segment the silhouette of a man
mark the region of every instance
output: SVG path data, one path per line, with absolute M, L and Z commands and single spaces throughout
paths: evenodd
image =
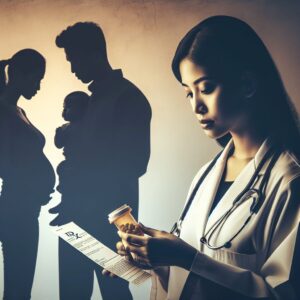
M 146 98 L 136 86 L 122 76 L 122 70 L 113 70 L 108 60 L 105 39 L 102 31 L 98 25 L 90 22 L 73 24 L 56 37 L 56 45 L 60 48 L 64 48 L 67 59 L 70 63 L 72 72 L 84 83 L 90 83 L 88 88 L 92 92 L 88 107 L 84 115 L 77 137 L 78 142 L 74 144 L 72 154 L 68 162 L 73 171 L 64 186 L 70 187 L 62 190 L 62 201 L 58 209 L 60 215 L 64 222 L 73 221 L 108 246 L 114 249 L 118 238 L 115 227 L 108 223 L 107 216 L 110 212 L 125 203 L 129 204 L 137 215 L 138 209 L 138 180 L 146 171 L 150 153 L 150 130 L 151 108 Z M 113 280 L 102 275 L 99 267 L 60 239 L 59 244 L 60 300 L 90 299 L 93 287 L 93 275 L 95 270 L 97 276 L 103 299 L 132 299 L 127 283 L 120 279 Z

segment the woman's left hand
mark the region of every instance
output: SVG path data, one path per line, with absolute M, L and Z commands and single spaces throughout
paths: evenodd
M 141 236 L 122 232 L 121 231 L 117 232 L 122 239 L 125 249 L 121 247 L 118 247 L 118 251 L 120 255 L 124 255 L 124 250 L 127 252 L 135 253 L 133 260 L 136 265 L 142 268 L 154 268 L 160 266 L 178 266 L 189 270 L 192 264 L 194 258 L 197 252 L 195 248 L 176 236 L 165 231 L 161 231 L 146 227 L 140 223 L 140 227 L 146 235 Z

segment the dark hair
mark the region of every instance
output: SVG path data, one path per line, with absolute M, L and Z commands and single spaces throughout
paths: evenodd
M 84 106 L 88 105 L 88 104 L 90 97 L 89 95 L 84 92 L 80 91 L 76 91 L 72 92 L 65 97 L 65 104 L 66 102 L 70 103 L 71 101 L 71 103 L 75 102 L 80 103 L 80 105 Z
M 33 49 L 23 49 L 14 54 L 11 59 L 0 61 L 0 94 L 3 92 L 6 86 L 6 77 L 5 68 L 8 67 L 8 78 L 12 78 L 15 71 L 17 70 L 25 75 L 38 71 L 45 72 L 46 61 L 44 57 L 37 51 Z
M 78 22 L 71 26 L 67 27 L 67 29 L 61 32 L 56 38 L 56 43 L 57 47 L 66 49 L 68 52 L 88 54 L 93 53 L 98 53 L 103 58 L 107 60 L 106 41 L 102 30 L 96 23 L 90 22 Z
M 172 69 L 177 80 L 181 81 L 181 77 L 179 67 L 180 62 L 186 57 L 198 65 L 208 69 L 217 77 L 227 82 L 235 80 L 241 76 L 245 72 L 249 72 L 253 73 L 257 81 L 257 90 L 255 94 L 256 105 L 259 109 L 255 109 L 255 120 L 266 132 L 268 136 L 272 136 L 278 143 L 295 154 L 299 160 L 300 156 L 300 143 L 299 120 L 295 109 L 288 96 L 278 71 L 270 54 L 263 42 L 251 27 L 243 21 L 233 17 L 225 16 L 213 16 L 201 22 L 189 31 L 180 42 L 175 53 L 172 63 Z

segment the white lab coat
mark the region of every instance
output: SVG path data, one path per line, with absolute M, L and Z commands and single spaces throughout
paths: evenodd
M 299 279 L 299 261 L 300 241 L 299 227 L 300 215 L 300 165 L 288 152 L 282 152 L 271 172 L 266 191 L 266 196 L 261 207 L 242 231 L 232 242 L 231 249 L 211 250 L 206 246 L 200 243 L 200 239 L 209 228 L 230 208 L 233 201 L 247 184 L 263 156 L 270 147 L 270 143 L 267 139 L 260 148 L 255 157 L 243 170 L 209 216 L 210 209 L 221 179 L 229 152 L 233 145 L 232 140 L 228 144 L 212 169 L 201 185 L 185 218 L 182 225 L 181 238 L 199 250 L 189 271 L 176 267 L 170 267 L 169 274 L 164 280 L 168 280 L 168 292 L 164 291 L 157 276 L 153 276 L 153 283 L 151 293 L 151 299 L 199 299 L 204 300 L 217 299 L 213 296 L 217 289 L 225 293 L 233 291 L 237 295 L 235 299 L 242 299 L 247 297 L 260 298 L 268 297 L 276 299 L 298 299 L 295 289 L 299 289 L 295 283 Z M 238 207 L 211 241 L 212 245 L 221 245 L 228 241 L 241 226 L 249 215 L 251 201 L 247 201 Z M 192 183 L 189 193 L 190 194 L 207 166 L 206 164 L 198 173 Z M 260 180 L 267 169 L 268 161 L 259 173 Z

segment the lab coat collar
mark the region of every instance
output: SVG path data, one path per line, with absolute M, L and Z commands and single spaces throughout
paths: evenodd
M 256 169 L 263 158 L 273 145 L 273 144 L 270 138 L 267 138 L 260 147 L 255 156 L 253 162 L 255 170 Z M 265 172 L 268 164 L 265 164 L 261 169 L 259 172 L 259 175 L 263 175 Z
M 229 154 L 233 147 L 234 147 L 233 140 L 234 139 L 230 139 L 230 140 L 225 147 L 216 164 L 222 164 L 226 162 Z
M 251 166 L 252 171 L 256 170 L 260 162 L 272 146 L 272 143 L 270 138 L 266 138 L 260 147 L 255 155 L 253 160 L 250 161 L 247 167 Z M 217 161 L 216 164 L 218 165 L 222 165 L 226 164 L 229 154 L 234 146 L 232 138 L 225 147 L 220 157 Z M 266 169 L 264 165 L 263 168 L 260 170 L 259 175 L 263 175 L 264 174 Z M 223 168 L 220 169 L 224 170 Z

